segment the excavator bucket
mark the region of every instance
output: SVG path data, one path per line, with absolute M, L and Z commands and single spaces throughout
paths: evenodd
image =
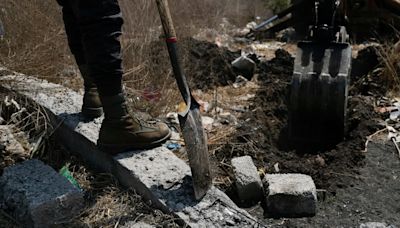
M 311 143 L 314 145 L 325 145 L 338 142 L 344 139 L 348 95 L 348 91 L 350 76 L 352 55 L 351 46 L 347 43 L 332 43 L 300 42 L 298 45 L 298 50 L 295 61 L 294 73 L 291 84 L 291 88 L 289 102 L 289 123 L 288 128 L 290 141 L 301 145 Z

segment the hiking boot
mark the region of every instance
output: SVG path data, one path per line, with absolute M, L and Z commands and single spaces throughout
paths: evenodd
M 105 119 L 104 119 L 101 127 L 97 144 L 99 148 L 103 151 L 113 155 L 131 150 L 142 149 L 150 149 L 159 146 L 169 139 L 171 133 L 167 125 L 163 123 L 155 121 L 144 121 L 132 114 L 129 110 L 123 94 L 119 94 L 111 97 L 101 97 L 102 102 L 105 114 Z
M 101 101 L 98 92 L 97 87 L 93 80 L 89 75 L 88 69 L 87 65 L 80 65 L 79 68 L 82 76 L 84 80 L 84 92 L 82 109 L 82 113 L 84 117 L 90 119 L 94 119 L 100 117 L 103 113 L 103 111 Z

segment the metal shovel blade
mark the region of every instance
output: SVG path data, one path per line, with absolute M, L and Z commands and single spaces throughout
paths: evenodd
M 212 184 L 212 180 L 209 165 L 209 158 L 207 144 L 207 138 L 203 128 L 201 116 L 199 106 L 196 101 L 192 97 L 191 102 L 191 106 L 186 115 L 179 115 L 179 119 L 180 125 L 184 139 L 191 169 L 192 175 L 195 198 L 199 200 L 205 195 L 210 188 Z
M 168 4 L 168 0 L 156 0 L 161 20 L 166 37 L 166 41 L 175 78 L 179 89 L 186 104 L 186 111 L 179 113 L 179 120 L 187 151 L 192 174 L 193 183 L 195 198 L 199 200 L 206 195 L 212 184 L 212 180 L 210 172 L 207 139 L 202 125 L 202 121 L 199 108 L 200 106 L 193 97 L 190 91 L 186 78 L 184 74 L 178 57 L 176 32 L 175 31 Z
M 295 67 L 291 85 L 289 105 L 289 138 L 293 141 L 297 142 L 327 143 L 336 143 L 344 139 L 350 73 L 351 69 L 351 46 L 346 43 L 336 43 L 322 44 L 311 42 L 300 42 L 298 46 L 298 50 L 295 61 Z

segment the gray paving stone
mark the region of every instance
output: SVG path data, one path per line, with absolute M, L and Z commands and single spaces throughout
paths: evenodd
M 316 214 L 317 198 L 316 187 L 311 177 L 303 174 L 270 174 L 265 176 L 264 182 L 266 194 L 266 204 L 269 215 L 273 217 L 304 217 L 313 216 Z
M 263 187 L 261 179 L 258 173 L 257 169 L 252 160 L 251 156 L 246 156 L 242 157 L 238 157 L 231 160 L 234 173 L 236 186 L 238 194 L 239 199 L 243 202 L 256 202 L 260 201 L 263 197 Z
M 26 227 L 50 227 L 55 224 L 66 221 L 79 214 L 84 205 L 83 193 L 77 189 L 65 178 L 59 175 L 55 170 L 38 160 L 29 160 L 22 163 L 9 167 L 5 169 L 3 175 L 0 179 L 0 199 L 1 207 L 12 213 L 16 220 Z

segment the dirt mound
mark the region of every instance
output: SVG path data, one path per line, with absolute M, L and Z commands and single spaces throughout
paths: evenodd
M 285 127 L 287 126 L 288 116 L 287 100 L 293 68 L 294 60 L 289 53 L 283 50 L 277 50 L 275 58 L 268 62 L 261 62 L 258 66 L 259 79 L 261 87 L 252 101 L 251 111 L 243 116 L 237 129 L 237 134 L 233 137 L 232 142 L 226 145 L 223 149 L 216 152 L 216 157 L 219 161 L 228 160 L 233 157 L 245 155 L 251 155 L 254 159 L 258 168 L 263 169 L 267 173 L 304 173 L 312 176 L 316 183 L 318 188 L 327 189 L 333 192 L 338 188 L 350 186 L 358 168 L 363 165 L 365 157 L 363 153 L 366 137 L 378 130 L 379 127 L 374 119 L 379 117 L 374 111 L 373 98 L 361 95 L 349 97 L 349 110 L 348 129 L 345 140 L 333 147 L 326 149 L 300 151 L 290 148 L 286 135 Z M 360 85 L 352 83 L 351 87 L 358 91 Z
M 240 56 L 240 52 L 232 52 L 225 48 L 221 48 L 212 43 L 201 41 L 191 38 L 181 39 L 178 43 L 179 53 L 181 57 L 182 66 L 192 89 L 203 89 L 204 90 L 211 89 L 217 86 L 225 86 L 235 81 L 237 75 L 233 70 L 231 66 L 231 62 Z M 151 67 L 150 71 L 153 71 L 153 75 L 157 75 L 160 71 L 166 75 L 171 69 L 164 41 L 151 42 L 150 54 L 151 58 Z

